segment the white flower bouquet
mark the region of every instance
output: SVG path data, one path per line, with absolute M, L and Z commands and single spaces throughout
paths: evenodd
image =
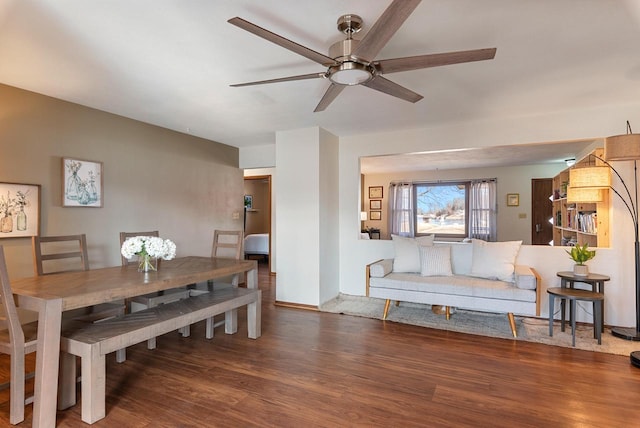
M 176 254 L 176 245 L 171 240 L 148 236 L 135 236 L 125 240 L 121 248 L 121 253 L 125 258 L 129 259 L 137 255 L 140 260 L 139 270 L 144 271 L 155 270 L 155 266 L 151 262 L 151 258 L 160 258 L 164 260 L 170 260 L 174 258 Z

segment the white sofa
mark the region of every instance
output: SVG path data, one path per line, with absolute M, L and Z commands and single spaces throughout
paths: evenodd
M 391 300 L 425 304 L 445 306 L 448 320 L 450 307 L 488 312 L 507 313 L 513 335 L 517 337 L 514 315 L 540 316 L 540 291 L 539 276 L 532 268 L 514 264 L 521 243 L 489 243 L 475 240 L 469 243 L 427 243 L 414 240 L 412 248 L 408 238 L 393 237 L 396 250 L 396 258 L 380 260 L 367 266 L 366 275 L 367 296 L 386 299 L 383 320 L 387 317 Z M 416 255 L 411 252 L 413 248 L 418 251 L 419 269 L 415 268 Z M 407 255 L 413 258 L 407 263 Z

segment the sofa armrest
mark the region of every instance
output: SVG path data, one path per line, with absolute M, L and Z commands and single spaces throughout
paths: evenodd
M 384 259 L 373 263 L 369 265 L 370 273 L 370 277 L 376 277 L 381 278 L 392 272 L 393 268 L 393 259 Z
M 517 288 L 524 289 L 535 290 L 537 287 L 537 276 L 535 272 L 528 266 L 522 265 L 515 265 L 515 284 Z

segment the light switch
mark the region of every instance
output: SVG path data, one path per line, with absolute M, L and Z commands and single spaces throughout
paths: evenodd
M 527 218 L 527 214 L 525 213 L 519 213 L 519 218 L 521 219 L 525 219 Z
M 232 217 L 232 219 L 237 220 L 240 218 L 240 213 L 236 211 L 237 212 L 233 212 Z

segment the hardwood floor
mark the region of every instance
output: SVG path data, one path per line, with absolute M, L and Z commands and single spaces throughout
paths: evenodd
M 257 340 L 247 339 L 245 311 L 239 314 L 239 334 L 225 336 L 223 328 L 216 329 L 216 337 L 210 341 L 204 340 L 204 322 L 193 326 L 191 338 L 183 338 L 174 332 L 158 338 L 158 349 L 149 352 L 144 343 L 128 348 L 126 363 L 117 364 L 113 355 L 107 360 L 107 418 L 93 425 L 97 427 L 252 427 L 420 426 L 439 427 L 481 426 L 492 427 L 597 427 L 630 426 L 638 421 L 640 397 L 640 370 L 630 365 L 628 356 L 618 356 L 529 343 L 460 334 L 361 318 L 273 306 L 276 280 L 264 268 L 258 279 L 263 293 L 263 336 Z M 87 427 L 80 419 L 80 405 L 58 412 L 58 427 Z M 0 392 L 0 425 L 8 425 L 9 395 L 7 390 Z M 0 359 L 0 382 L 8 378 L 8 357 Z M 25 426 L 31 425 L 32 405 L 26 408 Z

